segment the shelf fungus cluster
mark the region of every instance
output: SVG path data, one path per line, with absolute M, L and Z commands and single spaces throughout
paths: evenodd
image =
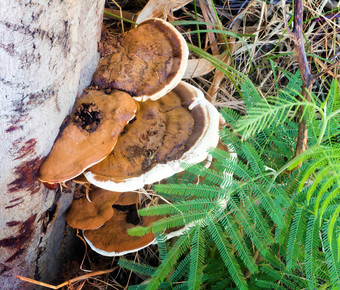
M 145 247 L 154 241 L 154 236 L 150 234 L 143 237 L 130 237 L 127 233 L 128 228 L 138 224 L 143 226 L 154 221 L 150 218 L 140 218 L 137 213 L 138 195 L 129 193 L 145 186 L 159 181 L 183 170 L 181 163 L 195 164 L 204 161 L 207 156 L 207 148 L 216 146 L 218 142 L 219 114 L 215 107 L 208 102 L 201 91 L 181 80 L 186 68 L 188 57 L 188 49 L 182 35 L 171 25 L 161 19 L 151 19 L 142 23 L 136 28 L 125 33 L 116 40 L 115 51 L 101 59 L 93 78 L 93 83 L 99 90 L 87 90 L 78 98 L 70 115 L 65 118 L 53 147 L 41 167 L 39 179 L 46 184 L 52 184 L 68 181 L 83 173 L 89 183 L 99 188 L 91 192 L 90 199 L 82 199 L 74 200 L 67 214 L 67 222 L 72 227 L 84 230 L 84 236 L 90 246 L 100 254 L 112 256 L 125 254 Z M 129 223 L 130 216 L 135 216 L 134 221 Z M 127 206 L 135 211 L 123 209 Z

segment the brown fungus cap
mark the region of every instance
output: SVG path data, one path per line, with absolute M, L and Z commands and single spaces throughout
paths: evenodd
M 188 56 L 188 50 L 186 42 L 182 36 L 172 25 L 161 19 L 156 18 L 147 20 L 142 23 L 136 28 L 124 33 L 121 37 L 116 40 L 116 51 L 101 60 L 93 77 L 93 83 L 100 88 L 113 88 L 125 91 L 131 94 L 137 101 L 155 100 L 161 97 L 174 88 L 180 81 L 186 69 Z
M 219 121 L 220 116 L 216 108 L 205 99 L 203 93 L 187 83 L 181 82 L 173 91 L 156 101 L 148 101 L 141 104 L 135 120 L 126 126 L 113 151 L 101 162 L 88 169 L 84 175 L 92 184 L 108 190 L 119 191 L 131 191 L 142 187 L 146 184 L 151 184 L 184 170 L 181 166 L 182 162 L 194 164 L 203 161 L 207 156 L 207 148 L 216 146 L 218 141 Z
M 105 190 L 100 188 L 96 188 L 90 192 L 89 196 L 91 203 L 86 197 L 73 200 L 71 205 L 66 214 L 66 221 L 68 225 L 74 228 L 85 230 L 86 229 L 95 229 L 101 226 L 113 216 L 114 212 L 112 207 L 114 204 L 121 205 L 136 205 L 139 201 L 138 193 L 132 192 L 114 192 Z
M 90 192 L 89 199 L 90 197 L 91 203 L 86 197 L 74 200 L 73 200 L 71 205 L 67 212 L 66 217 L 66 221 L 68 225 L 74 228 L 81 229 L 95 229 L 101 226 L 113 216 L 113 210 L 112 206 L 119 198 L 122 193 L 120 193 L 104 190 L 99 188 Z
M 128 235 L 128 230 L 138 225 L 141 226 L 147 226 L 158 219 L 154 217 L 140 217 L 136 224 L 127 222 L 127 213 L 116 209 L 114 209 L 114 216 L 101 227 L 95 230 L 88 230 L 84 231 L 84 236 L 87 242 L 93 250 L 102 255 L 107 256 L 119 256 L 134 252 L 146 247 L 154 242 L 155 238 L 154 234 L 150 233 L 143 236 L 132 236 Z
M 140 176 L 152 168 L 159 163 L 164 164 L 171 160 L 178 159 L 192 142 L 191 138 L 195 125 L 195 121 L 194 117 L 182 101 L 181 97 L 174 92 L 170 92 L 162 98 L 156 101 L 147 101 L 140 104 L 140 109 L 136 116 L 136 120 L 127 125 L 123 133 L 120 137 L 114 149 L 104 160 L 90 168 L 91 172 L 99 178 L 117 180 L 123 180 L 130 177 Z
M 41 166 L 39 178 L 42 182 L 55 183 L 66 181 L 82 173 L 85 169 L 102 160 L 109 154 L 116 143 L 119 135 L 123 130 L 125 126 L 134 116 L 137 110 L 137 104 L 128 93 L 117 91 L 107 94 L 102 91 L 91 90 L 83 94 L 76 102 L 70 116 L 66 117 L 60 129 L 60 131 L 51 151 Z

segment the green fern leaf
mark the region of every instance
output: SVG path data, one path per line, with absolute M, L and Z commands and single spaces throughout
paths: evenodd
M 128 260 L 121 258 L 120 258 L 118 262 L 118 264 L 119 266 L 146 276 L 152 276 L 154 273 L 156 268 L 145 264 L 137 263 L 133 261 Z
M 258 288 L 256 289 L 286 289 L 283 287 L 281 287 L 276 283 L 269 281 L 268 281 L 261 279 L 257 279 L 256 281 L 256 285 Z
M 167 248 L 167 240 L 165 235 L 163 234 L 157 234 L 155 235 L 157 242 L 159 254 L 160 259 L 163 261 L 168 251 Z
M 265 255 L 269 252 L 268 244 L 271 244 L 273 240 L 268 229 L 268 234 L 265 236 L 269 238 L 266 240 L 256 228 L 255 225 L 243 207 L 240 207 L 237 203 L 233 198 L 231 198 L 228 203 L 229 209 L 230 207 L 231 212 L 235 217 L 237 221 L 241 224 L 246 234 L 260 251 L 263 256 L 267 256 Z
M 192 240 L 192 244 L 190 254 L 190 268 L 188 280 L 188 289 L 201 289 L 202 282 L 203 270 L 205 254 L 205 248 L 204 231 L 202 227 L 197 227 Z
M 243 238 L 240 233 L 239 229 L 236 226 L 233 220 L 228 216 L 223 215 L 225 216 L 224 217 L 220 219 L 220 221 L 230 238 L 240 258 L 244 263 L 249 270 L 253 273 L 257 273 L 258 272 L 258 268 L 248 248 L 245 243 Z
M 180 236 L 171 249 L 170 249 L 165 258 L 161 263 L 153 274 L 151 279 L 147 285 L 147 289 L 153 290 L 154 289 L 158 289 L 158 287 L 163 281 L 171 270 L 172 268 L 177 262 L 181 255 L 182 255 L 188 250 L 194 231 L 197 229 L 194 227 L 187 232 Z
M 197 222 L 206 218 L 209 213 L 204 211 L 202 212 L 187 212 L 179 214 L 175 214 L 170 216 L 166 218 L 161 219 L 155 222 L 150 226 L 153 232 L 155 233 L 164 231 L 167 229 L 175 227 L 182 227 L 188 225 L 188 224 L 193 222 Z
M 164 204 L 150 207 L 141 209 L 137 212 L 142 216 L 163 215 L 176 214 L 189 211 L 207 211 L 215 208 L 217 204 L 217 200 L 212 200 L 205 198 L 200 198 L 196 199 L 176 202 L 169 204 Z
M 329 227 L 328 223 L 324 223 L 323 227 L 322 228 L 323 234 L 322 238 L 324 251 L 325 253 L 325 258 L 328 270 L 330 283 L 331 283 L 332 287 L 336 287 L 339 288 L 340 286 L 340 267 L 339 263 L 337 259 L 337 256 L 334 250 L 335 247 L 330 245 L 329 240 L 332 244 L 336 245 L 337 244 L 333 242 L 333 239 L 330 239 L 327 232 Z
M 295 269 L 297 265 L 298 258 L 301 253 L 301 247 L 304 236 L 304 234 L 306 230 L 306 209 L 302 207 L 298 207 L 295 212 L 293 219 L 292 225 L 290 231 L 288 242 L 287 251 L 287 269 L 290 270 Z
M 224 262 L 229 272 L 232 277 L 234 282 L 239 289 L 248 289 L 248 287 L 244 276 L 241 271 L 240 266 L 234 256 L 232 252 L 231 247 L 228 241 L 225 237 L 222 229 L 220 225 L 216 223 L 211 220 L 211 221 L 207 228 L 212 238 L 215 243 Z
M 175 284 L 173 283 L 180 281 L 178 280 L 185 276 L 188 271 L 189 271 L 190 255 L 188 255 L 184 257 L 176 267 L 174 271 L 171 275 L 169 279 L 170 283 Z
M 318 253 L 320 244 L 320 240 L 319 235 L 320 227 L 319 222 L 316 216 L 310 214 L 308 221 L 305 245 L 305 261 L 306 277 L 308 280 L 308 284 L 311 289 L 317 289 L 318 287 L 317 279 L 318 275 L 318 270 L 320 261 L 318 259 Z
M 244 205 L 245 208 L 249 214 L 249 215 L 256 225 L 256 230 L 260 233 L 264 240 L 267 244 L 271 244 L 273 242 L 273 238 L 270 232 L 269 226 L 265 220 L 264 216 L 261 213 L 257 204 L 244 192 L 240 192 Z
M 296 284 L 293 282 L 287 279 L 287 277 L 285 277 L 285 272 L 278 271 L 277 269 L 272 269 L 274 268 L 264 265 L 266 266 L 261 267 L 261 271 L 265 273 L 272 278 L 278 282 L 275 282 L 279 285 L 285 286 L 289 289 L 296 289 L 298 288 Z
M 202 184 L 175 184 L 167 185 L 160 184 L 154 186 L 155 191 L 160 194 L 164 193 L 165 194 L 169 194 L 183 196 L 183 195 L 188 196 L 193 196 L 207 198 L 220 198 L 218 197 L 227 195 L 227 191 L 217 186 L 206 185 Z

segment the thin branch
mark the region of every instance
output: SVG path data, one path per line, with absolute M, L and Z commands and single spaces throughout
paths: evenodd
M 116 267 L 106 270 L 99 271 L 83 275 L 72 279 L 60 284 L 56 286 L 42 282 L 32 279 L 20 276 L 17 276 L 20 280 L 34 284 L 52 289 L 59 289 L 65 286 L 68 286 L 80 281 L 85 280 L 94 276 L 96 276 L 110 273 L 116 270 L 119 266 L 116 266 Z
M 285 25 L 288 32 L 291 36 L 293 40 L 295 45 L 295 49 L 298 61 L 302 79 L 303 84 L 302 87 L 302 95 L 306 100 L 311 101 L 310 96 L 307 92 L 311 89 L 313 76 L 312 77 L 306 55 L 304 44 L 303 31 L 303 0 L 294 0 L 294 23 L 293 30 L 289 30 L 288 22 L 285 10 L 286 2 L 285 0 L 282 1 L 282 6 Z M 302 119 L 299 124 L 298 132 L 298 136 L 294 155 L 297 156 L 307 149 L 308 131 L 306 123 L 304 119 Z M 303 115 L 304 107 L 299 107 L 298 118 Z

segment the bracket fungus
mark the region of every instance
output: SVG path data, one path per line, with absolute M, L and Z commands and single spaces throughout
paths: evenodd
M 98 228 L 110 219 L 111 219 L 114 214 L 113 205 L 123 206 L 132 205 L 136 205 L 139 201 L 139 197 L 138 193 L 132 192 L 115 192 L 104 190 L 100 188 L 95 189 L 90 191 L 89 195 L 91 202 L 85 197 L 73 200 L 71 205 L 66 214 L 66 221 L 68 225 L 74 228 L 84 230 L 90 230 Z
M 125 33 L 116 40 L 115 51 L 109 55 L 101 59 L 93 78 L 93 83 L 101 89 L 112 88 L 128 92 L 138 101 L 155 100 L 160 98 L 173 89 L 181 80 L 186 69 L 189 52 L 186 42 L 182 35 L 169 23 L 161 19 L 154 18 L 145 21 L 138 25 L 138 27 Z
M 127 222 L 127 212 L 122 211 L 114 208 L 114 216 L 102 226 L 100 228 L 93 230 L 87 230 L 83 231 L 84 238 L 93 250 L 102 255 L 107 256 L 120 256 L 135 252 L 148 246 L 155 242 L 155 236 L 152 232 L 143 236 L 132 236 L 128 235 L 128 230 L 136 225 L 147 226 L 158 219 L 154 217 L 142 217 L 135 222 Z
M 127 93 L 116 90 L 108 94 L 102 91 L 89 90 L 80 97 L 76 102 L 70 116 L 66 117 L 60 128 L 60 131 L 50 152 L 40 168 L 39 180 L 43 182 L 52 184 L 66 181 L 75 177 L 82 173 L 84 170 L 105 158 L 110 153 L 117 141 L 119 135 L 123 130 L 126 124 L 134 117 L 137 110 L 137 104 Z
M 195 164 L 204 161 L 207 156 L 207 148 L 216 146 L 218 142 L 219 121 L 220 115 L 214 106 L 207 101 L 201 91 L 182 81 L 174 90 L 158 100 L 141 103 L 139 111 L 136 116 L 136 120 L 127 125 L 125 130 L 112 151 L 104 160 L 88 169 L 84 174 L 90 183 L 105 189 L 115 191 L 129 191 L 141 188 L 146 184 L 150 184 L 159 181 L 183 170 L 181 163 Z
M 160 217 L 139 217 L 137 211 L 139 203 L 139 194 L 130 191 L 142 188 L 147 184 L 152 184 L 182 171 L 181 163 L 194 164 L 204 161 L 208 157 L 207 148 L 217 146 L 220 115 L 215 107 L 206 99 L 201 91 L 191 85 L 181 81 L 186 69 L 189 51 L 184 38 L 172 25 L 160 19 L 148 19 L 116 39 L 114 52 L 101 59 L 93 78 L 93 84 L 102 90 L 89 90 L 77 99 L 71 114 L 64 121 L 52 149 L 40 168 L 40 181 L 49 184 L 60 183 L 76 177 L 82 173 L 91 184 L 100 188 L 91 192 L 89 200 L 85 198 L 74 200 L 66 215 L 67 222 L 71 227 L 83 230 L 85 239 L 92 249 L 105 256 L 118 256 L 137 251 L 155 242 L 155 237 L 152 232 L 141 237 L 128 236 L 128 230 L 137 225 L 148 226 Z M 181 230 L 168 234 L 168 238 L 181 234 Z M 81 178 L 78 183 L 85 182 Z

